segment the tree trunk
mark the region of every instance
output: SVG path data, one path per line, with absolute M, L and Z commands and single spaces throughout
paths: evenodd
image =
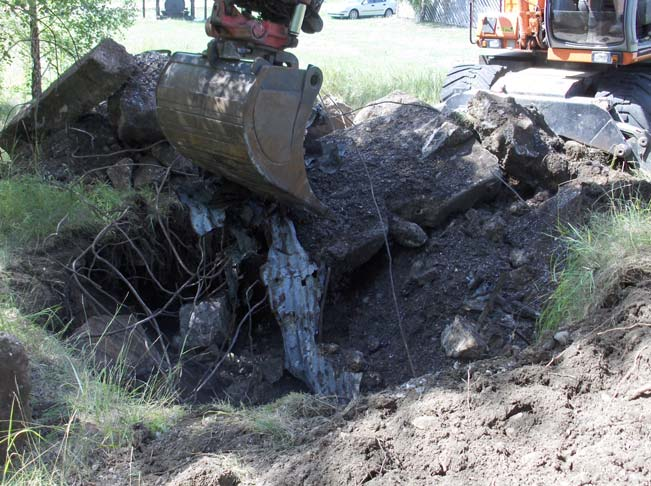
M 40 36 L 38 8 L 38 0 L 29 0 L 30 34 L 30 50 L 32 62 L 31 87 L 32 97 L 35 99 L 40 97 L 42 93 L 42 71 L 40 45 Z

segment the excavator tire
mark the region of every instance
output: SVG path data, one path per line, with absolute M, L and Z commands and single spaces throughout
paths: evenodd
M 597 82 L 596 98 L 606 98 L 611 97 L 616 100 L 623 100 L 615 103 L 614 108 L 622 121 L 642 129 L 649 131 L 651 127 L 651 74 L 637 71 L 619 71 L 606 74 Z
M 451 69 L 447 75 L 441 91 L 441 101 L 444 102 L 453 96 L 473 89 L 489 90 L 496 80 L 506 72 L 507 68 L 500 65 L 458 65 Z

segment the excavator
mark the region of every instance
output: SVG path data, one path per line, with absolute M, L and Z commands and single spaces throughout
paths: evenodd
M 324 78 L 317 66 L 300 67 L 297 58 L 284 50 L 297 46 L 299 32 L 316 33 L 324 26 L 319 14 L 322 0 L 214 0 L 212 13 L 205 26 L 211 40 L 203 54 L 175 53 L 161 76 L 157 90 L 158 118 L 165 135 L 180 153 L 212 172 L 217 173 L 263 196 L 326 215 L 328 211 L 313 193 L 306 175 L 303 149 L 306 127 Z M 457 66 L 448 73 L 441 95 L 447 110 L 462 110 L 476 90 L 487 90 L 498 96 L 512 97 L 517 103 L 538 111 L 555 134 L 602 150 L 648 171 L 651 167 L 649 139 L 651 120 L 651 23 L 651 0 L 503 0 L 499 12 L 482 15 L 476 34 L 470 24 L 470 41 L 479 47 L 480 56 L 478 64 Z M 474 0 L 470 0 L 471 20 Z
M 559 136 L 591 146 L 633 163 L 638 168 L 647 172 L 651 171 L 651 155 L 649 147 L 649 132 L 651 125 L 651 0 L 501 0 L 500 11 L 481 15 L 475 32 L 472 23 L 474 4 L 470 1 L 470 42 L 480 47 L 478 64 L 456 66 L 447 75 L 441 95 L 448 108 L 461 110 L 475 91 L 482 90 L 513 98 L 520 105 L 538 111 L 552 130 Z
M 301 70 L 297 57 L 284 50 L 297 46 L 299 32 L 312 33 L 322 31 L 323 23 L 319 13 L 322 0 L 215 0 L 212 12 L 206 23 L 206 34 L 212 38 L 204 53 L 174 53 L 160 77 L 157 89 L 157 116 L 164 135 L 180 153 L 210 172 L 218 173 L 260 195 L 326 215 L 327 210 L 313 193 L 307 178 L 304 160 L 305 132 L 323 81 L 322 72 L 313 65 Z

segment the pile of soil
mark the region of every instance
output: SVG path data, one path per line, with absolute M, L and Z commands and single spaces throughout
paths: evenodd
M 252 433 L 233 422 L 227 414 L 201 413 L 178 425 L 173 431 L 147 444 L 138 444 L 134 457 L 129 450 L 115 455 L 94 484 L 126 484 L 129 471 L 140 470 L 143 484 L 207 484 L 330 485 L 353 484 L 575 484 L 647 484 L 651 479 L 649 436 L 651 385 L 651 328 L 648 323 L 651 287 L 646 283 L 624 289 L 608 307 L 557 337 L 565 346 L 548 338 L 513 357 L 502 357 L 446 368 L 376 394 L 361 398 L 332 414 L 306 419 L 292 446 L 281 450 L 268 435 Z M 226 475 L 237 476 L 239 483 L 216 482 Z

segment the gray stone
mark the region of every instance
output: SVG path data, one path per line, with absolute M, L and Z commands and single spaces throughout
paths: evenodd
M 160 165 L 157 159 L 150 155 L 146 155 L 140 159 L 140 160 L 136 165 L 133 176 L 133 185 L 135 188 L 139 188 L 151 185 L 156 185 L 160 183 L 166 171 L 164 167 Z
M 0 457 L 6 458 L 6 451 L 7 432 L 10 426 L 14 434 L 31 421 L 30 395 L 31 391 L 31 379 L 29 361 L 25 348 L 16 337 L 6 333 L 0 333 Z M 16 447 L 22 445 L 20 440 Z
M 362 352 L 355 350 L 346 352 L 345 358 L 348 370 L 355 373 L 359 373 L 365 370 L 367 364 L 365 360 L 364 355 Z
M 518 268 L 528 263 L 530 258 L 529 259 L 529 255 L 525 249 L 515 248 L 511 250 L 509 257 L 511 265 L 515 268 Z
M 279 358 L 271 358 L 265 359 L 264 363 L 260 366 L 260 370 L 265 381 L 272 384 L 278 382 L 282 377 L 284 373 L 284 361 L 281 357 Z
M 570 334 L 567 330 L 563 330 L 555 333 L 553 337 L 554 341 L 555 341 L 562 346 L 566 346 L 569 343 L 570 339 Z
M 145 380 L 154 373 L 164 368 L 162 350 L 147 335 L 142 325 L 134 326 L 138 319 L 132 315 L 101 315 L 90 318 L 79 328 L 72 335 L 69 340 L 74 347 L 93 356 L 95 366 L 100 369 L 107 367 L 115 367 L 133 374 L 137 377 Z
M 132 188 L 133 159 L 128 158 L 123 158 L 114 165 L 107 169 L 107 175 L 114 188 L 120 190 L 127 190 Z
M 418 224 L 410 222 L 398 217 L 395 217 L 390 220 L 389 235 L 400 245 L 409 248 L 418 248 L 422 246 L 427 242 L 428 238 L 427 234 L 425 232 Z
M 469 102 L 467 112 L 475 121 L 474 128 L 481 138 L 483 146 L 499 158 L 501 166 L 508 176 L 515 178 L 531 187 L 545 187 L 553 189 L 570 178 L 570 172 L 567 159 L 562 152 L 563 142 L 551 131 L 542 118 L 519 105 L 511 98 L 480 91 Z
M 466 141 L 472 137 L 472 132 L 449 121 L 445 121 L 443 124 L 435 128 L 429 136 L 421 150 L 421 154 L 423 158 L 428 158 L 435 154 L 442 148 L 456 146 Z
M 173 146 L 166 142 L 153 146 L 151 150 L 152 155 L 165 167 L 171 167 L 176 171 L 191 174 L 198 174 L 198 167 L 194 165 L 191 161 L 179 153 Z
M 181 307 L 180 312 L 180 330 L 185 349 L 198 348 L 206 348 L 213 344 L 221 345 L 229 338 L 232 316 L 232 312 L 227 295 L 222 295 L 215 298 L 195 304 L 187 304 Z
M 108 108 L 110 118 L 121 141 L 130 146 L 141 146 L 151 144 L 164 138 L 157 116 L 156 89 L 159 78 L 168 60 L 168 55 L 156 52 L 146 52 L 135 56 L 136 69 L 134 74 L 122 88 L 109 99 Z
M 478 332 L 475 325 L 469 320 L 460 316 L 456 316 L 453 322 L 446 327 L 441 336 L 441 343 L 447 356 L 456 359 L 476 359 L 480 358 L 486 346 Z
M 506 228 L 506 223 L 502 217 L 498 213 L 484 223 L 483 228 L 484 233 L 487 238 L 496 243 L 499 243 L 503 241 Z
M 16 146 L 24 142 L 29 143 L 47 132 L 59 130 L 89 111 L 114 93 L 129 79 L 135 68 L 134 60 L 124 47 L 110 39 L 105 39 L 97 46 L 72 66 L 46 90 L 40 98 L 25 106 L 5 127 L 0 136 L 0 144 L 7 152 L 12 153 Z
M 497 158 L 472 139 L 460 146 L 443 159 L 430 161 L 435 180 L 430 195 L 396 194 L 388 204 L 393 213 L 424 228 L 434 228 L 444 223 L 451 214 L 466 211 L 481 202 L 493 198 L 499 190 L 500 182 L 498 177 L 499 167 Z

